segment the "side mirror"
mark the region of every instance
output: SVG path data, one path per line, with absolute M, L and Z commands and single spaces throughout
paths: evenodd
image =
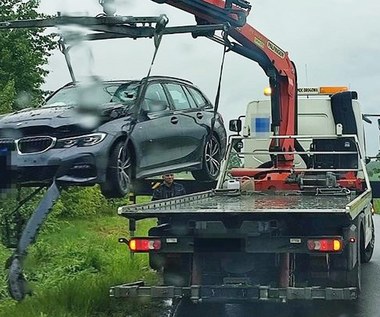
M 229 129 L 230 131 L 240 133 L 242 129 L 242 121 L 239 119 L 233 119 L 235 120 L 230 120 L 229 123 Z
M 378 121 L 378 128 L 380 131 L 380 119 L 376 120 Z

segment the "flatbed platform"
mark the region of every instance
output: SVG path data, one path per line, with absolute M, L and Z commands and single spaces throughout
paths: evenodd
M 211 190 L 204 192 L 142 204 L 134 205 L 121 206 L 118 211 L 119 215 L 136 220 L 161 216 L 179 214 L 186 214 L 186 216 L 200 215 L 209 217 L 213 215 L 241 213 L 311 213 L 319 213 L 340 214 L 350 212 L 348 207 L 358 196 L 352 193 L 347 195 L 327 196 L 305 195 L 292 192 L 270 193 L 257 193 L 241 194 L 237 191 L 219 191 Z

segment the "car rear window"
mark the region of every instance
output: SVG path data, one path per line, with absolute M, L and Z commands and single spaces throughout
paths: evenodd
M 198 107 L 204 107 L 208 105 L 208 104 L 207 100 L 203 97 L 201 93 L 195 89 L 191 87 L 188 87 L 188 88 L 196 103 Z

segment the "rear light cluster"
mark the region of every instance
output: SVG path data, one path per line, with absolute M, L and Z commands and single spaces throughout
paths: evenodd
M 128 245 L 130 250 L 134 252 L 144 252 L 156 250 L 160 250 L 161 248 L 161 240 L 157 239 L 136 238 L 135 238 L 129 240 Z
M 341 239 L 311 239 L 307 241 L 308 250 L 312 251 L 329 252 L 338 252 L 342 250 L 343 248 L 343 244 Z

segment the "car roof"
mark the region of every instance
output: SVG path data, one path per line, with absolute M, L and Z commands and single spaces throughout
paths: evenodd
M 149 76 L 148 81 L 161 80 L 176 81 L 174 82 L 184 83 L 192 85 L 194 84 L 192 82 L 185 79 L 177 78 L 178 77 L 164 76 Z M 111 83 L 117 84 L 121 84 L 129 82 L 140 82 L 148 77 L 145 77 L 141 79 L 128 80 L 124 79 L 120 80 L 103 80 L 100 82 L 104 83 L 108 83 L 113 84 Z M 61 88 L 68 87 L 72 86 L 76 83 L 74 82 L 70 82 L 66 84 Z
M 190 81 L 185 79 L 175 77 L 167 76 L 149 76 L 149 80 L 166 80 L 175 81 L 183 83 L 192 84 L 190 85 L 194 84 Z M 144 77 L 142 80 L 147 78 L 148 77 Z

